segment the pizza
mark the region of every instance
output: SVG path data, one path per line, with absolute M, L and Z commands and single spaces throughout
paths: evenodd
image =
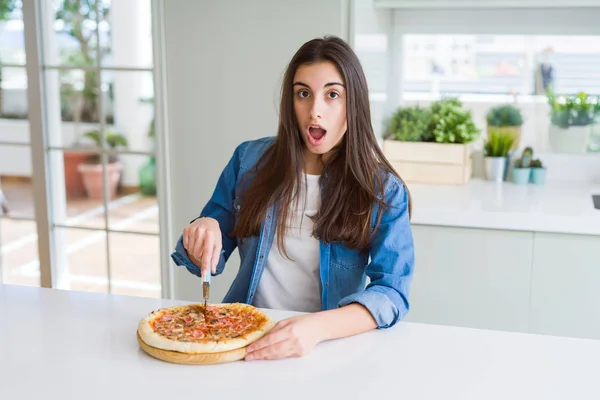
M 189 354 L 212 353 L 225 352 L 243 348 L 265 335 L 274 325 L 273 320 L 262 311 L 250 305 L 239 303 L 207 305 L 205 315 L 204 304 L 193 304 L 177 306 L 156 310 L 147 315 L 139 322 L 138 329 L 139 338 L 146 344 L 155 348 Z

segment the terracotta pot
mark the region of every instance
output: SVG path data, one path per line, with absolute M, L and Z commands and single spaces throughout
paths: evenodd
M 86 160 L 90 155 L 86 153 L 65 151 L 63 154 L 64 162 L 65 185 L 66 195 L 68 197 L 77 197 L 85 195 L 85 190 L 82 177 L 78 170 L 78 166 Z
M 101 164 L 89 164 L 83 163 L 78 166 L 78 169 L 83 179 L 84 186 L 88 196 L 95 199 L 103 199 L 103 170 Z M 119 162 L 115 162 L 107 165 L 108 181 L 107 179 L 109 199 L 116 197 L 117 187 L 120 179 L 122 168 L 122 164 Z

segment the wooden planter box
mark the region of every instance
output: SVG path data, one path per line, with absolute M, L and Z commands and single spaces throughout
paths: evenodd
M 444 144 L 428 142 L 405 142 L 393 140 L 383 140 L 383 152 L 394 168 L 403 179 L 408 182 L 436 184 L 448 184 L 461 185 L 468 182 L 472 173 L 472 160 L 471 156 L 472 148 L 470 144 Z

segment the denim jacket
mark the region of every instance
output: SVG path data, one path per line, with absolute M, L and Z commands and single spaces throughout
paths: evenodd
M 389 173 L 384 190 L 385 201 L 390 205 L 382 216 L 379 227 L 375 234 L 368 252 L 347 248 L 340 242 L 326 242 L 320 239 L 320 272 L 322 309 L 327 310 L 358 302 L 366 307 L 375 319 L 379 329 L 393 326 L 405 316 L 409 308 L 409 290 L 414 268 L 414 247 L 408 212 L 408 194 L 402 182 Z M 241 262 L 240 269 L 222 302 L 240 302 L 252 304 L 274 237 L 277 220 L 276 205 L 268 208 L 259 236 L 241 239 L 228 236 L 234 226 L 242 206 L 241 191 L 241 177 L 253 167 L 267 148 L 274 142 L 272 137 L 240 143 L 220 176 L 212 196 L 201 212 L 201 216 L 212 217 L 218 221 L 223 234 L 221 255 L 215 275 L 221 274 L 233 249 L 238 248 Z M 194 275 L 200 276 L 200 269 L 189 260 L 181 236 L 171 256 L 176 265 L 183 266 Z

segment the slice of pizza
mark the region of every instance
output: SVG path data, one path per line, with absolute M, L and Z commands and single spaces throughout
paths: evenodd
M 138 326 L 138 333 L 143 342 L 155 348 L 189 354 L 214 353 L 231 351 L 245 347 L 262 337 L 274 326 L 274 321 L 262 311 L 250 305 L 239 303 L 207 305 L 205 318 L 204 304 L 191 304 L 159 309 L 150 313 L 141 320 Z

